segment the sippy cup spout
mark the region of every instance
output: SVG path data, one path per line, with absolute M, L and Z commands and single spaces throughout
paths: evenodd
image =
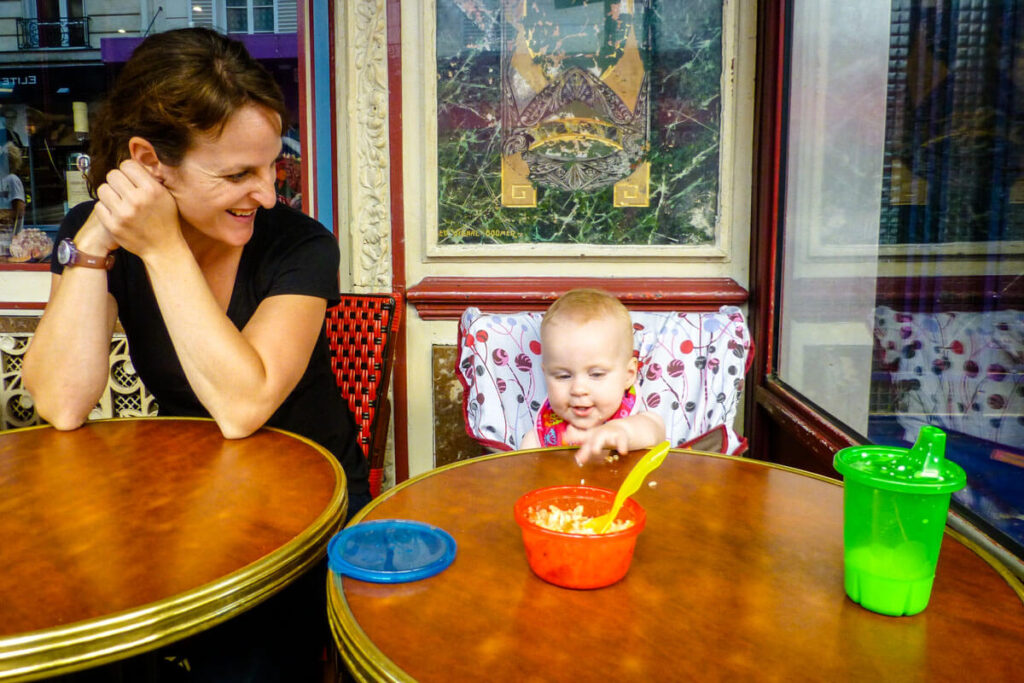
M 946 434 L 939 428 L 932 426 L 925 426 L 920 429 L 918 437 L 910 452 L 912 461 L 921 463 L 921 468 L 917 476 L 931 478 L 938 478 L 942 477 L 946 438 Z

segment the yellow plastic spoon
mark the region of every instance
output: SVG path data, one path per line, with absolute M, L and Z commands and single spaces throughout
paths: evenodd
M 599 534 L 605 533 L 614 521 L 623 504 L 627 498 L 638 490 L 648 474 L 661 465 L 669 451 L 670 445 L 669 441 L 664 441 L 651 449 L 637 461 L 622 483 L 616 495 L 610 512 L 585 522 L 584 527 Z

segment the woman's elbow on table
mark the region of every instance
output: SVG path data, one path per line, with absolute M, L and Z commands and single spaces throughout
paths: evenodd
M 32 398 L 35 411 L 40 418 L 58 430 L 65 431 L 76 429 L 84 424 L 96 402 L 93 401 L 87 404 L 76 401 L 70 400 L 65 396 L 49 396 L 47 391 L 42 391 L 31 376 L 23 375 L 23 385 L 25 389 Z
M 35 402 L 36 414 L 56 429 L 60 431 L 70 431 L 78 428 L 86 422 L 91 408 L 83 411 L 68 405 L 50 405 L 45 402 Z
M 261 411 L 240 411 L 230 414 L 215 414 L 211 415 L 218 426 L 225 439 L 240 439 L 250 436 L 266 423 L 270 416 L 271 412 L 265 414 Z
M 226 439 L 243 439 L 253 434 L 259 427 L 248 429 L 240 428 L 234 425 L 225 425 L 218 422 L 222 436 Z

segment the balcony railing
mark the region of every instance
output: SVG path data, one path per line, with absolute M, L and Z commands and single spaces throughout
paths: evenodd
M 91 47 L 90 42 L 89 27 L 90 17 L 81 18 L 66 18 L 55 21 L 41 21 L 37 19 L 29 19 L 21 18 L 17 19 L 17 34 L 19 50 L 49 49 L 64 49 L 87 48 Z

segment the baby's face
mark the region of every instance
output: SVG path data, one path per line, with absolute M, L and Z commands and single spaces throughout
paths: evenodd
M 633 357 L 631 345 L 622 331 L 621 323 L 613 320 L 599 319 L 580 324 L 569 321 L 557 321 L 546 327 L 543 336 L 543 364 L 549 401 L 554 412 L 578 430 L 585 431 L 601 425 L 616 412 L 620 405 L 625 391 L 635 381 L 637 364 Z

